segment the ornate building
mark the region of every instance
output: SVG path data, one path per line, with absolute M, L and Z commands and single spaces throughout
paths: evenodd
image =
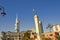
M 15 28 L 14 27 L 15 32 L 19 32 L 19 20 L 17 15 L 16 17 Z
M 56 32 L 60 32 L 60 25 L 58 24 L 53 26 L 53 31 Z
M 14 30 L 14 32 L 7 31 L 9 32 L 4 32 L 0 33 L 0 39 L 3 40 L 22 40 L 22 35 L 23 37 L 24 32 L 19 32 L 19 23 L 18 16 L 16 16 L 16 20 Z
M 2 32 L 2 34 L 1 39 L 4 40 L 22 40 L 24 35 L 24 32 L 12 32 L 8 31 L 10 32 Z
M 49 32 L 47 33 L 43 33 L 42 36 L 43 38 L 44 36 L 45 40 L 49 40 L 50 39 L 54 40 L 58 40 L 56 37 L 57 34 L 59 37 L 59 32 Z
M 14 32 L 9 32 L 11 31 L 5 32 L 0 33 L 3 35 L 0 37 L 0 39 L 5 40 L 23 40 L 24 34 L 26 32 L 20 32 L 19 29 L 19 23 L 18 16 L 16 16 L 16 20 L 14 30 Z M 39 21 L 38 15 L 36 15 L 36 10 L 34 8 L 34 13 L 35 13 L 34 17 L 35 27 L 36 28 L 35 32 L 32 32 L 31 30 L 30 34 L 30 38 L 36 38 L 37 40 L 41 40 L 41 36 L 40 38 L 41 34 L 42 32 L 43 34 L 43 30 L 42 23 L 43 22 Z
M 28 30 L 28 31 L 16 32 L 9 32 L 11 31 L 6 32 L 2 32 L 0 38 L 2 40 L 25 40 L 23 39 L 26 32 L 28 32 L 30 35 L 30 40 L 32 39 L 36 39 L 37 38 L 36 33 L 36 32 L 31 31 L 33 30 Z

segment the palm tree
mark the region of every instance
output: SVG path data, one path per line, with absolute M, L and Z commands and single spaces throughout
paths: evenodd
M 51 30 L 53 26 L 54 25 L 48 24 L 46 28 L 48 29 L 49 27 L 50 31 L 51 33 Z

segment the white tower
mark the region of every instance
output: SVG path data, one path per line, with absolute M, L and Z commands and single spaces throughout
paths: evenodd
M 40 30 L 39 28 L 41 35 L 43 32 L 43 30 L 42 21 L 39 21 L 39 26 Z
M 16 16 L 15 28 L 15 32 L 19 32 L 19 23 L 18 16 Z
M 33 9 L 34 14 L 35 12 L 34 18 L 36 30 L 37 35 L 37 39 L 35 40 L 41 40 L 40 33 L 40 28 L 38 16 L 35 14 L 37 13 L 35 9 Z

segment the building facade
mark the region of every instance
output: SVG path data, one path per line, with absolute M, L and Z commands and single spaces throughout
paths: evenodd
M 49 39 L 49 38 L 53 40 L 57 40 L 56 35 L 59 35 L 59 32 L 50 32 L 46 33 L 43 33 L 42 35 L 45 39 L 45 40 Z
M 4 40 L 22 40 L 24 35 L 24 32 L 19 33 L 21 32 L 2 32 L 2 36 L 1 39 Z
M 34 32 L 31 30 L 27 31 L 25 31 L 19 32 L 9 32 L 11 31 L 5 32 L 1 32 L 0 39 L 3 40 L 25 40 L 23 39 L 26 32 L 28 32 L 30 35 L 30 39 L 28 40 L 34 39 L 35 40 L 37 38 L 36 33 L 37 32 Z M 28 35 L 28 34 L 27 33 L 27 35 Z
M 53 26 L 53 31 L 56 32 L 60 32 L 60 25 L 58 24 Z

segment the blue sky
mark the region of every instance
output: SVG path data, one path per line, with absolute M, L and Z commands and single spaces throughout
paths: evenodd
M 25 30 L 34 28 L 34 14 L 32 10 L 34 8 L 38 9 L 37 10 L 37 15 L 39 16 L 39 20 L 41 20 L 43 24 L 44 32 L 47 32 L 46 25 L 49 23 L 56 25 L 54 24 L 60 24 L 60 0 L 0 0 L 0 5 L 4 6 L 5 10 L 7 14 L 5 17 L 4 17 L 0 15 L 0 31 L 10 31 L 8 30 L 13 31 L 14 31 L 14 27 L 16 16 L 16 14 L 18 14 L 20 22 L 20 30 L 23 31 Z

